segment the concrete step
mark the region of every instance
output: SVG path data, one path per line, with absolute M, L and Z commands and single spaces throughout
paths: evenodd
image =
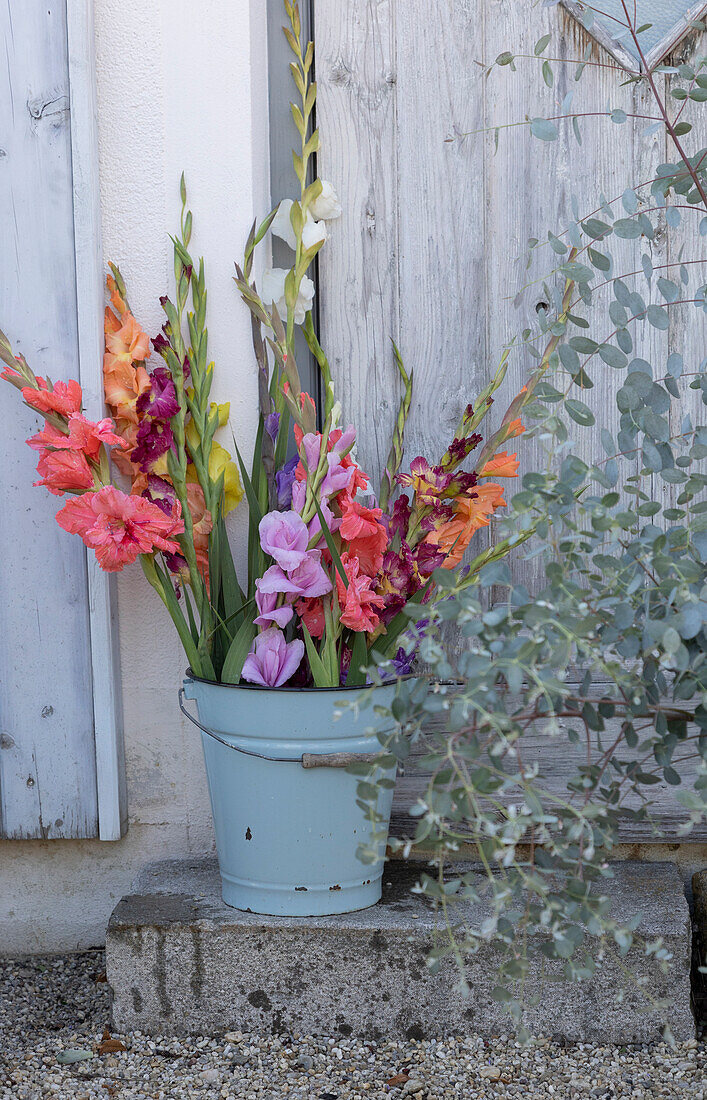
M 456 1034 L 501 1034 L 510 1030 L 509 1016 L 491 997 L 498 957 L 491 945 L 470 958 L 467 973 L 472 996 L 465 998 L 456 990 L 457 974 L 451 959 L 433 976 L 424 961 L 441 921 L 424 899 L 409 892 L 417 873 L 415 866 L 392 861 L 385 867 L 383 900 L 376 907 L 343 916 L 288 918 L 258 916 L 236 910 L 223 904 L 215 860 L 155 863 L 144 870 L 130 895 L 123 898 L 112 914 L 107 933 L 107 976 L 113 990 L 113 1026 L 122 1033 L 137 1030 L 154 1034 L 221 1034 L 229 1030 L 391 1038 L 414 1038 Z M 552 980 L 552 967 L 545 959 L 545 976 L 535 967 L 527 982 L 527 994 L 541 993 L 537 1004 L 526 1009 L 525 1023 L 532 1033 L 580 1041 L 626 1043 L 658 1040 L 666 1017 L 677 1040 L 688 1040 L 695 1032 L 690 1007 L 690 920 L 680 875 L 671 863 L 617 862 L 605 890 L 613 899 L 612 914 L 621 920 L 643 911 L 639 933 L 649 939 L 661 936 L 674 957 L 667 976 L 636 947 L 622 963 L 609 953 L 590 982 L 575 984 Z M 639 983 L 624 976 L 627 964 L 654 1000 L 671 999 L 670 1010 L 653 1008 Z

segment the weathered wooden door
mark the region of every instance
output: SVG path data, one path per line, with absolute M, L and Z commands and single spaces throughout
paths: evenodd
M 554 268 L 549 248 L 527 273 L 526 242 L 566 227 L 572 216 L 572 195 L 585 215 L 599 206 L 599 195 L 620 196 L 626 185 L 653 178 L 655 166 L 674 157 L 662 129 L 647 135 L 643 118 L 619 127 L 604 117 L 582 120 L 582 145 L 575 141 L 570 124 L 558 142 L 535 141 L 523 125 L 499 132 L 497 147 L 493 128 L 535 116 L 559 114 L 564 95 L 575 87 L 575 109 L 600 112 L 633 96 L 637 116 L 656 114 L 644 89 L 621 89 L 626 73 L 561 4 L 552 7 L 515 0 L 362 0 L 358 4 L 314 0 L 319 125 L 323 141 L 318 172 L 340 189 L 344 211 L 319 259 L 321 332 L 346 413 L 359 428 L 359 457 L 377 482 L 397 410 L 397 381 L 389 337 L 398 342 L 408 367 L 414 368 L 416 389 L 408 431 L 407 460 L 419 454 L 437 462 L 450 440 L 463 408 L 490 378 L 506 343 L 536 321 L 546 293 L 537 277 Z M 670 329 L 663 332 L 646 326 L 636 332 L 636 356 L 648 340 L 653 364 L 665 363 L 671 351 L 681 351 L 687 363 L 702 360 L 707 346 L 705 316 L 693 310 L 670 310 Z M 625 271 L 641 270 L 641 251 L 649 252 L 655 267 L 675 260 L 684 241 L 696 233 L 696 221 L 686 219 L 683 228 L 644 242 L 612 240 L 612 250 Z M 597 421 L 613 430 L 618 419 L 614 395 L 624 376 L 605 365 L 593 373 L 594 388 L 582 397 L 598 412 Z M 595 65 L 586 69 L 580 85 L 575 84 L 575 66 L 555 67 L 556 84 L 546 88 L 533 52 L 537 40 L 550 33 L 549 56 L 581 58 L 589 45 Z M 533 363 L 519 339 L 497 407 L 499 413 L 521 386 Z M 497 67 L 487 79 L 483 68 L 505 51 L 520 55 L 516 71 Z M 579 430 L 576 443 L 583 457 L 599 458 L 595 434 Z M 533 444 L 519 443 L 522 468 L 531 469 L 538 456 Z M 516 577 L 532 582 L 537 565 L 516 561 Z M 705 51 L 693 36 L 679 47 L 685 56 Z M 671 78 L 655 76 L 662 89 Z
M 110 638 L 110 604 L 107 586 L 89 568 L 81 541 L 66 536 L 53 519 L 60 501 L 33 485 L 37 456 L 23 442 L 41 426 L 41 418 L 19 402 L 17 391 L 0 382 L 2 461 L 0 465 L 0 836 L 19 838 L 118 837 L 121 830 L 120 772 Z M 91 290 L 100 276 L 100 253 L 93 190 L 98 158 L 92 135 L 92 25 L 88 0 L 11 0 L 0 8 L 0 38 L 5 43 L 0 70 L 0 324 L 37 373 L 55 379 L 81 378 L 86 406 L 95 412 L 100 372 L 101 289 Z M 76 86 L 70 84 L 70 53 Z
M 621 89 L 626 74 L 607 51 L 588 36 L 568 10 L 569 0 L 553 7 L 516 0 L 363 0 L 355 4 L 313 0 L 319 125 L 322 141 L 318 172 L 340 190 L 344 212 L 319 258 L 319 311 L 322 343 L 328 354 L 347 418 L 358 427 L 358 457 L 377 483 L 388 451 L 399 391 L 389 337 L 397 342 L 417 384 L 407 434 L 406 462 L 418 454 L 437 462 L 451 439 L 465 404 L 488 382 L 508 341 L 533 324 L 546 299 L 540 275 L 553 267 L 552 259 L 525 271 L 526 242 L 568 225 L 573 195 L 585 216 L 600 205 L 599 195 L 620 196 L 625 186 L 653 178 L 657 165 L 673 158 L 662 129 L 648 133 L 643 118 L 619 127 L 604 118 L 585 119 L 579 146 L 568 123 L 566 138 L 549 144 L 534 140 L 523 125 L 494 134 L 496 126 L 559 113 L 564 96 L 575 86 L 574 67 L 555 67 L 556 84 L 546 87 L 533 48 L 542 35 L 551 34 L 550 56 L 582 58 L 589 46 L 592 61 L 575 93 L 574 108 L 600 112 L 633 98 L 635 115 L 655 114 L 646 88 Z M 646 327 L 635 332 L 635 354 L 662 365 L 673 351 L 683 354 L 688 371 L 701 363 L 707 351 L 705 314 L 672 308 L 669 330 Z M 641 252 L 648 252 L 655 267 L 676 261 L 683 243 L 696 236 L 696 222 L 685 219 L 684 227 L 658 234 L 653 242 L 611 241 L 620 270 L 642 272 Z M 614 396 L 624 375 L 606 366 L 593 372 L 594 388 L 582 396 L 595 412 L 598 425 L 615 431 L 618 419 Z M 520 388 L 534 363 L 519 339 L 497 407 L 500 413 Z M 402 827 L 401 815 L 424 787 L 424 777 L 411 775 L 398 785 L 393 829 Z M 670 791 L 660 789 L 658 813 L 669 832 L 681 812 Z M 594 461 L 601 456 L 598 432 L 578 431 L 576 453 Z M 532 588 L 540 565 L 518 554 L 512 565 L 517 579 Z M 506 50 L 521 56 L 515 72 L 497 67 L 487 78 L 483 69 Z M 521 472 L 540 460 L 536 444 L 519 440 Z M 706 51 L 694 35 L 680 45 L 681 57 Z M 626 827 L 624 840 L 646 840 L 646 831 Z M 547 779 L 563 788 L 562 766 Z M 643 283 L 640 289 L 648 301 L 661 299 Z M 655 75 L 662 89 L 671 77 Z M 671 492 L 657 480 L 656 493 Z

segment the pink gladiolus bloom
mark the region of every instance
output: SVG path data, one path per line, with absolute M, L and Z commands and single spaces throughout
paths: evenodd
M 341 610 L 341 624 L 357 632 L 372 632 L 379 626 L 377 610 L 384 606 L 384 598 L 372 591 L 372 579 L 368 576 L 361 574 L 358 559 L 344 553 L 341 558 L 348 580 L 348 588 L 343 583 L 337 571 L 336 580 L 338 597 Z
M 256 603 L 259 613 L 258 617 L 254 620 L 255 624 L 262 627 L 269 627 L 275 625 L 283 629 L 290 621 L 293 614 L 292 607 L 285 605 L 277 608 L 278 593 L 266 593 L 259 591 L 260 579 L 256 583 Z
M 29 446 L 36 450 L 48 447 L 58 450 L 64 449 L 81 451 L 91 458 L 97 459 L 101 445 L 128 447 L 128 442 L 115 432 L 115 426 L 111 418 L 105 418 L 98 422 L 92 422 L 78 412 L 69 416 L 69 435 L 64 434 L 47 422 L 44 429 L 27 441 Z
M 304 598 L 311 598 L 324 595 L 331 591 L 333 586 L 327 573 L 321 564 L 321 552 L 315 549 L 308 552 L 303 562 L 293 570 L 289 571 L 289 579 L 291 583 L 297 586 L 297 594 Z
M 273 511 L 264 516 L 259 525 L 259 531 L 261 546 L 264 552 L 272 557 L 283 570 L 292 570 L 302 563 L 306 557 L 309 538 L 307 528 L 301 517 L 296 511 L 281 512 Z
M 330 448 L 331 452 L 337 454 L 340 462 L 348 455 L 354 445 L 356 436 L 356 432 L 354 426 L 349 426 L 346 430 L 336 429 L 330 433 L 329 440 Z
M 291 501 L 293 510 L 300 514 L 304 508 L 306 497 L 306 481 L 302 480 L 295 480 L 292 485 L 291 490 Z
M 338 530 L 341 523 L 341 518 L 334 516 L 326 500 L 320 501 L 320 508 L 325 523 L 331 532 Z M 322 526 L 318 514 L 312 518 L 308 525 L 309 539 L 310 545 L 318 534 L 322 537 L 317 541 L 322 547 L 325 543 L 322 533 Z
M 52 392 L 49 390 L 46 381 L 38 376 L 37 381 L 40 388 L 26 387 L 21 390 L 25 402 L 41 413 L 54 412 L 67 417 L 74 413 L 80 412 L 82 405 L 82 392 L 80 384 L 76 380 L 71 380 L 67 383 L 60 381 L 54 383 Z
M 264 595 L 279 594 L 297 596 L 299 591 L 297 585 L 293 583 L 279 566 L 273 565 L 267 569 L 261 578 L 259 578 L 256 582 L 258 592 Z
M 353 464 L 347 465 L 342 463 L 338 454 L 334 450 L 327 455 L 328 470 L 321 484 L 321 496 L 326 498 L 347 489 L 351 482 L 355 468 Z
M 106 486 L 96 492 L 88 493 L 66 504 L 57 514 L 56 520 L 64 530 L 80 535 L 87 547 L 94 549 L 101 569 L 111 572 L 121 571 L 125 565 L 134 562 L 140 554 L 150 554 L 158 550 L 170 553 L 179 552 L 179 545 L 175 537 L 184 531 L 179 504 L 175 501 L 170 516 L 166 515 L 158 505 L 141 496 L 126 494 L 112 486 Z
M 304 461 L 300 458 L 295 474 L 296 479 L 302 481 L 306 480 L 309 475 L 313 475 L 316 471 L 320 461 L 321 443 L 321 433 L 308 433 L 302 437 L 299 447 L 300 455 L 304 450 Z
M 270 567 L 257 583 L 258 591 L 265 595 L 275 593 L 310 598 L 324 595 L 332 590 L 332 584 L 325 570 L 321 564 L 321 552 L 317 550 L 309 550 L 299 565 L 286 573 L 277 565 Z
M 41 479 L 33 484 L 37 486 L 44 485 L 53 495 L 62 496 L 65 492 L 82 493 L 95 488 L 94 477 L 82 452 L 69 450 L 45 450 L 40 456 L 36 471 L 41 475 Z
M 304 643 L 298 638 L 288 644 L 279 628 L 272 627 L 259 634 L 255 641 L 253 649 L 246 658 L 242 671 L 243 679 L 262 686 L 274 688 L 282 686 L 297 670 L 304 655 Z

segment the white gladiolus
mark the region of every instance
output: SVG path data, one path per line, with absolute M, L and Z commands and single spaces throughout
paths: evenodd
M 322 179 L 322 189 L 319 195 L 310 206 L 310 211 L 314 219 L 318 221 L 323 220 L 332 220 L 338 218 L 342 212 L 342 207 L 338 197 L 331 183 Z
M 328 235 L 326 225 L 324 221 L 316 221 L 308 214 L 302 233 L 302 243 L 303 247 L 306 252 L 318 244 L 326 242 Z
M 296 238 L 291 224 L 290 215 L 293 204 L 293 200 L 289 199 L 284 199 L 280 203 L 276 214 L 271 224 L 271 232 L 286 243 L 294 251 L 296 247 Z
M 296 238 L 291 222 L 291 212 L 294 200 L 286 199 L 279 204 L 278 210 L 271 224 L 272 233 L 287 244 L 294 252 L 296 248 Z M 302 234 L 302 244 L 306 251 L 318 244 L 327 240 L 327 231 L 324 222 L 317 222 L 310 212 L 308 212 Z
M 274 304 L 280 317 L 284 320 L 287 314 L 287 309 L 285 297 L 285 280 L 289 273 L 287 269 L 281 268 L 268 269 L 263 273 L 261 294 L 263 303 L 268 307 Z M 296 324 L 303 324 L 306 314 L 311 307 L 315 290 L 313 281 L 306 276 L 302 280 L 294 311 L 294 320 Z

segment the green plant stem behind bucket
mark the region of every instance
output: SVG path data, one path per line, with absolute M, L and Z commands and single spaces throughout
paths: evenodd
M 383 729 L 385 721 L 370 704 L 355 710 L 340 704 L 367 697 L 389 709 L 395 695 L 396 683 L 357 689 L 274 689 L 211 683 L 187 674 L 183 695 L 197 703 L 214 822 L 224 902 L 239 909 L 265 914 L 298 916 L 342 913 L 373 906 L 380 898 L 384 851 L 375 863 L 362 863 L 355 854 L 360 844 L 371 844 L 372 827 L 365 810 L 357 804 L 357 778 L 345 769 L 356 757 L 381 751 L 374 732 Z M 389 822 L 393 788 L 381 790 L 377 811 Z M 395 768 L 385 774 L 394 780 Z

